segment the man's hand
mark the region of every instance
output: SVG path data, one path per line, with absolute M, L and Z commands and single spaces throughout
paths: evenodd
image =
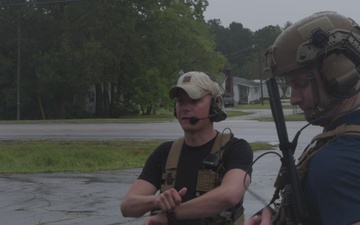
M 163 211 L 161 212 L 160 213 L 153 216 L 149 216 L 145 221 L 144 225 L 168 225 L 168 221 L 167 217 L 166 212 Z
M 182 200 L 182 196 L 183 196 L 186 194 L 187 190 L 187 188 L 183 187 L 179 192 L 173 188 L 167 190 L 159 195 L 155 200 L 155 205 L 163 211 L 166 212 L 172 212 L 175 208 L 177 206 L 181 204 Z
M 271 209 L 267 207 L 262 210 L 262 214 L 261 215 L 257 215 L 249 219 L 245 224 L 246 225 L 272 225 L 271 221 L 272 213 Z

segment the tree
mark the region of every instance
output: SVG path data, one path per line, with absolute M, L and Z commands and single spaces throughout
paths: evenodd
M 179 68 L 185 71 L 196 70 L 217 71 L 223 67 L 224 59 L 222 55 L 214 51 L 214 47 L 215 43 L 209 34 L 206 25 L 198 14 L 200 12 L 194 10 L 186 4 L 176 1 L 171 1 L 171 5 L 168 1 L 166 5 L 153 4 L 150 8 L 142 9 L 143 20 L 139 21 L 137 33 L 141 35 L 141 44 L 138 49 L 134 52 L 134 59 L 138 60 L 142 63 L 137 64 L 131 80 L 136 82 L 136 87 L 143 87 L 143 88 L 132 89 L 127 92 L 130 96 L 138 96 L 134 100 L 138 102 L 141 101 L 141 109 L 143 114 L 150 114 L 155 112 L 151 109 L 159 108 L 159 104 L 168 104 L 168 89 L 173 82 L 177 79 Z M 139 83 L 149 81 L 147 76 L 151 76 L 156 83 L 149 83 L 156 90 L 158 86 L 162 92 L 158 95 L 154 96 L 150 89 L 146 89 Z M 144 98 L 151 95 L 154 99 Z M 156 80 L 155 76 L 159 76 Z
M 217 76 L 227 67 L 233 68 L 233 74 L 251 78 L 257 76 L 257 55 L 252 46 L 259 43 L 262 50 L 276 29 L 267 28 L 254 33 L 243 27 L 241 23 L 233 23 L 227 28 L 221 27 L 221 20 L 204 21 L 203 13 L 208 5 L 207 0 L 188 0 L 184 1 L 170 0 L 130 0 L 114 1 L 100 0 L 67 2 L 39 0 L 5 0 L 1 2 L 0 31 L 4 31 L 0 37 L 0 119 L 15 119 L 16 109 L 17 40 L 21 40 L 21 106 L 23 119 L 95 117 L 116 117 L 130 113 L 154 114 L 159 107 L 172 108 L 172 103 L 168 98 L 168 89 L 179 77 L 178 71 L 202 70 Z M 86 100 L 93 87 L 96 91 L 95 95 L 96 106 L 94 115 L 86 112 Z M 15 24 L 21 10 L 20 22 L 21 38 L 17 38 L 18 33 Z M 231 54 L 244 49 L 248 49 L 240 54 Z
M 252 42 L 252 37 L 253 35 L 250 29 L 244 28 L 242 24 L 234 22 L 229 25 L 229 28 L 224 28 L 219 20 L 209 20 L 208 23 L 210 27 L 209 29 L 214 36 L 216 40 L 217 44 L 216 49 L 222 53 L 226 57 L 227 61 L 227 67 L 232 69 L 232 73 L 236 76 L 247 77 L 244 73 L 241 68 L 247 63 L 248 58 L 248 54 L 253 51 Z

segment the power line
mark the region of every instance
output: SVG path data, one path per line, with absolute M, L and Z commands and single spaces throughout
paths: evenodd
M 58 1 L 54 0 L 56 1 L 37 2 L 29 2 L 21 3 L 5 4 L 0 4 L 0 7 L 11 7 L 22 6 L 39 5 L 51 4 L 60 3 L 66 3 L 79 2 L 84 0 L 56 0 Z
M 257 47 L 256 43 L 255 45 L 252 45 L 248 47 L 235 52 L 229 53 L 224 55 L 227 56 L 234 55 L 240 53 L 251 49 L 255 49 Z

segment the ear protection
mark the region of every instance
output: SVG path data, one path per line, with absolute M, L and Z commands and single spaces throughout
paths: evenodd
M 211 100 L 209 115 L 210 120 L 214 122 L 218 122 L 223 120 L 226 119 L 227 116 L 225 112 L 224 113 L 222 109 L 223 105 L 223 99 L 221 95 L 217 96 L 213 96 Z M 219 87 L 222 87 L 218 82 L 214 76 L 209 73 L 205 72 L 205 74 L 207 74 L 211 80 L 219 85 Z
M 223 120 L 226 119 L 227 115 L 226 114 L 222 109 L 223 105 L 223 100 L 221 96 L 221 95 L 219 96 L 212 96 L 209 112 L 209 119 L 214 122 L 218 122 Z M 221 86 L 217 81 L 215 78 L 215 77 L 208 73 L 204 73 L 207 74 L 212 81 L 219 84 L 220 88 Z M 174 104 L 174 109 L 173 113 L 176 118 L 177 118 L 176 111 L 176 101 Z
M 358 47 L 360 44 L 360 37 L 351 31 L 349 32 L 342 30 L 336 30 L 329 32 L 324 31 L 319 28 L 313 32 L 313 34 L 310 39 L 310 42 L 302 47 L 308 47 L 313 52 L 307 54 L 312 55 L 307 60 L 305 55 L 304 58 L 305 61 L 313 59 L 319 56 L 317 63 L 321 77 L 329 94 L 330 94 L 337 98 L 348 98 L 360 91 L 355 89 L 355 86 L 360 79 L 360 57 Z
M 222 106 L 223 102 L 221 96 L 216 96 L 218 97 L 212 97 L 209 112 L 209 120 L 217 122 L 223 120 L 222 117 L 218 116 L 222 113 Z M 173 115 L 177 118 L 176 109 L 176 102 L 175 102 L 174 107 Z
M 216 96 L 214 97 L 213 97 L 211 102 L 209 116 L 210 116 L 210 120 L 214 122 L 218 122 L 226 119 L 227 115 L 226 114 L 222 109 L 223 105 L 223 100 L 221 96 Z
M 320 64 L 319 69 L 320 72 L 325 85 L 326 90 L 335 97 L 342 98 L 347 98 L 357 93 L 358 90 L 355 89 L 355 85 L 356 85 L 360 78 L 359 70 L 359 66 L 354 63 L 349 57 L 344 54 L 340 53 L 333 53 L 325 57 L 322 64 Z

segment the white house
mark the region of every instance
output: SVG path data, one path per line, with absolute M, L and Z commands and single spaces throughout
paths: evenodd
M 261 100 L 261 98 L 266 99 L 269 97 L 267 88 L 265 80 L 262 81 L 262 85 L 260 80 L 249 80 L 242 78 L 237 77 L 233 77 L 233 95 L 234 99 L 237 104 L 250 104 L 255 102 Z M 285 96 L 290 97 L 291 91 L 289 87 Z M 282 93 L 281 89 L 279 87 L 279 92 Z M 224 87 L 225 85 L 226 79 L 224 82 Z
M 237 77 L 233 77 L 233 95 L 234 99 L 237 104 L 249 104 L 255 101 L 260 99 L 261 95 L 260 83 L 252 81 L 242 78 Z M 224 82 L 224 87 L 225 85 L 226 79 Z

